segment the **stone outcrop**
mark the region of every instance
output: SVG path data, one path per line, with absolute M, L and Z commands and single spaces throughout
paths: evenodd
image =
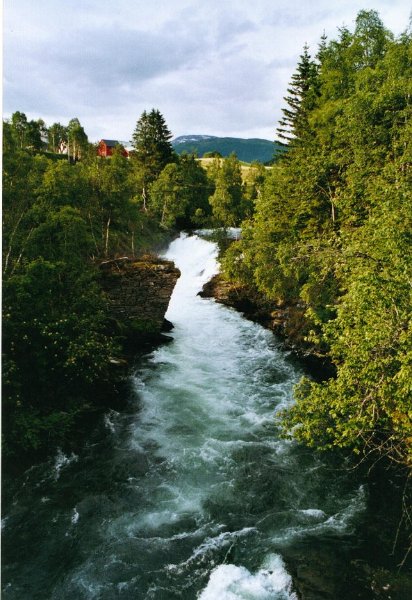
M 117 323 L 125 335 L 129 337 L 135 335 L 142 337 L 152 336 L 158 334 L 164 329 L 165 323 L 164 317 L 174 288 L 180 273 L 173 262 L 164 260 L 151 256 L 144 256 L 137 259 L 127 257 L 115 259 L 103 262 L 100 265 L 102 287 L 106 294 L 108 299 L 110 315 Z

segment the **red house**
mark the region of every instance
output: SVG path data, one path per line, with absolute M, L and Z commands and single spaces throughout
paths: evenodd
M 97 151 L 98 155 L 102 157 L 107 157 L 112 155 L 114 150 L 116 146 L 121 145 L 124 147 L 122 153 L 124 157 L 129 157 L 129 150 L 127 150 L 122 143 L 117 140 L 102 139 L 99 143 Z

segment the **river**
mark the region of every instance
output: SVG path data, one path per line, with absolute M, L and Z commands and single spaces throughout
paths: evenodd
M 140 359 L 132 375 L 133 389 L 127 411 L 109 411 L 78 455 L 59 452 L 53 460 L 33 467 L 11 484 L 3 522 L 3 600 L 169 599 L 232 600 L 241 599 L 296 600 L 291 574 L 306 556 L 316 554 L 313 579 L 323 575 L 331 589 L 344 589 L 346 548 L 350 546 L 355 526 L 365 512 L 367 489 L 352 473 L 280 436 L 274 415 L 292 401 L 292 388 L 302 375 L 301 366 L 281 349 L 273 334 L 232 310 L 196 296 L 201 287 L 217 271 L 216 245 L 199 237 L 183 235 L 171 244 L 166 255 L 182 270 L 166 316 L 174 325 L 173 340 Z M 368 598 L 361 595 L 335 596 L 326 592 L 325 598 Z

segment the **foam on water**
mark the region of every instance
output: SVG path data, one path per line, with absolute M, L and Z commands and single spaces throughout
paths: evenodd
M 71 519 L 71 523 L 74 525 L 76 525 L 78 521 L 80 516 L 78 511 L 77 510 L 76 506 L 73 510 L 73 513 Z
M 349 497 L 341 500 L 342 504 L 341 510 L 333 515 L 329 516 L 322 510 L 318 509 L 305 509 L 296 512 L 304 517 L 303 522 L 292 527 L 287 527 L 282 530 L 278 530 L 276 534 L 272 536 L 272 542 L 282 545 L 291 543 L 292 540 L 298 539 L 310 534 L 324 534 L 328 532 L 341 533 L 350 533 L 355 519 L 361 513 L 366 509 L 366 495 L 365 488 L 362 484 L 356 492 Z
M 196 548 L 188 559 L 179 564 L 169 564 L 168 569 L 182 572 L 185 569 L 192 564 L 206 561 L 210 561 L 210 556 L 213 556 L 216 551 L 229 546 L 229 547 L 240 538 L 247 536 L 256 532 L 256 529 L 252 527 L 246 527 L 241 530 L 232 532 L 222 532 L 216 536 L 207 538 Z
M 55 458 L 54 467 L 54 477 L 56 480 L 59 479 L 60 475 L 62 469 L 77 461 L 79 457 L 73 453 L 69 456 L 66 455 L 59 449 Z
M 109 410 L 104 416 L 104 424 L 107 429 L 112 433 L 115 433 L 116 429 L 116 419 L 119 417 L 120 413 L 114 410 Z
M 298 512 L 306 517 L 312 518 L 315 519 L 324 519 L 326 518 L 326 514 L 322 510 L 316 509 L 302 509 L 298 511 Z
M 286 358 L 271 332 L 245 319 L 235 311 L 196 295 L 218 269 L 216 245 L 196 237 L 182 236 L 173 242 L 165 257 L 174 260 L 182 274 L 176 285 L 166 317 L 174 323 L 171 343 L 161 346 L 141 361 L 132 379 L 134 389 L 129 412 L 107 411 L 102 424 L 104 443 L 94 439 L 80 456 L 59 453 L 46 470 L 29 471 L 4 531 L 13 547 L 20 535 L 24 557 L 9 579 L 33 588 L 32 598 L 42 595 L 53 600 L 113 598 L 199 598 L 203 600 L 293 600 L 291 581 L 280 556 L 288 544 L 300 544 L 303 536 L 345 535 L 364 506 L 364 492 L 351 483 L 342 490 L 339 481 L 342 473 L 332 473 L 309 451 L 302 451 L 295 442 L 279 438 L 275 412 L 291 403 L 293 386 L 300 376 L 299 369 Z M 42 574 L 53 571 L 53 582 L 48 582 Z M 39 523 L 47 523 L 47 530 L 39 528 Z M 62 571 L 55 572 L 57 561 Z
M 198 596 L 198 600 L 298 600 L 292 589 L 292 581 L 290 576 L 287 572 L 280 556 L 272 553 L 265 560 L 261 568 L 254 574 L 244 567 L 231 564 L 220 565 L 212 571 L 207 587 Z

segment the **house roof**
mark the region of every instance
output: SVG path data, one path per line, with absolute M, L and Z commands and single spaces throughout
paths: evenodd
M 113 140 L 103 139 L 100 141 L 104 143 L 109 147 L 114 147 L 120 143 L 118 140 Z

